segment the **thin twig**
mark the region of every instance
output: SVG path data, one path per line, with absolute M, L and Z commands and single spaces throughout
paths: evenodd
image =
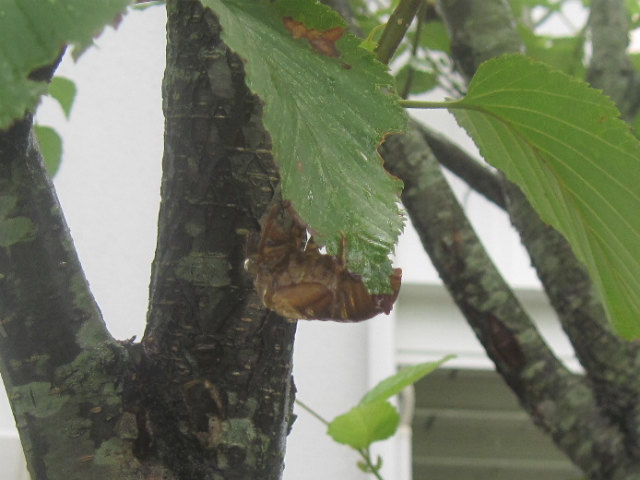
M 375 51 L 378 59 L 382 63 L 387 64 L 397 49 L 417 12 L 422 0 L 401 0 L 399 4 L 390 17 L 383 32 L 378 45 Z
M 321 416 L 310 407 L 304 403 L 300 400 L 296 398 L 295 403 L 299 405 L 302 408 L 313 416 L 324 424 L 329 426 L 329 422 Z
M 378 467 L 373 465 L 372 460 L 371 462 L 370 452 L 368 448 L 364 448 L 362 449 L 357 449 L 358 453 L 362 456 L 370 472 L 379 480 L 384 480 L 382 476 L 380 475 Z

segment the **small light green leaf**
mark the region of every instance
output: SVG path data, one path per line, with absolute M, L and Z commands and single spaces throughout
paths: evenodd
M 69 118 L 72 106 L 77 92 L 75 84 L 73 81 L 67 78 L 55 75 L 49 85 L 49 95 L 56 100 L 57 100 L 64 112 L 67 119 Z
M 467 97 L 453 104 L 466 110 L 452 110 L 457 120 L 471 136 L 486 160 L 504 172 L 509 179 L 520 186 L 542 219 L 565 235 L 579 259 L 584 262 L 604 303 L 608 316 L 620 334 L 628 338 L 640 338 L 640 214 L 640 142 L 631 134 L 628 126 L 618 118 L 619 112 L 608 98 L 586 84 L 540 63 L 519 55 L 507 55 L 482 64 L 470 84 Z
M 365 395 L 360 401 L 360 405 L 367 404 L 380 401 L 385 400 L 397 394 L 406 387 L 414 383 L 438 368 L 447 361 L 455 357 L 455 355 L 448 355 L 438 361 L 424 363 L 404 368 L 397 373 L 383 380 L 370 390 Z
M 43 156 L 46 168 L 50 176 L 53 177 L 58 171 L 61 162 L 62 154 L 62 140 L 58 133 L 51 127 L 36 125 L 34 128 L 38 141 L 40 147 L 40 151 Z
M 104 25 L 115 20 L 118 15 L 131 0 L 102 0 L 98 2 L 88 2 L 84 0 L 50 0 L 48 1 L 5 1 L 0 4 L 0 90 L 0 130 L 9 126 L 14 120 L 23 116 L 27 110 L 34 110 L 40 95 L 46 92 L 46 83 L 33 81 L 28 78 L 31 72 L 54 61 L 65 44 L 74 44 L 74 57 L 91 44 L 93 36 L 98 34 Z
M 17 243 L 33 239 L 36 233 L 36 229 L 35 226 L 29 218 L 21 216 L 17 216 L 19 217 L 7 218 L 0 220 L 0 247 L 8 247 Z
M 335 43 L 337 57 L 325 54 L 300 34 L 298 39 L 284 23 L 298 22 L 300 31 L 316 30 L 317 34 L 335 28 L 345 28 L 346 24 L 335 12 L 313 0 L 203 0 L 219 17 L 225 42 L 244 59 L 248 85 L 264 102 L 264 123 L 272 139 L 274 156 L 280 170 L 283 196 L 291 201 L 303 220 L 308 222 L 318 244 L 327 246 L 329 253 L 338 255 L 343 235 L 346 240 L 349 269 L 360 275 L 371 292 L 390 292 L 391 265 L 389 258 L 404 223 L 397 201 L 403 184 L 384 170 L 376 148 L 388 132 L 403 130 L 407 121 L 393 91 L 394 80 L 371 53 L 359 47 L 359 39 L 345 32 Z
M 386 439 L 394 434 L 399 424 L 399 415 L 394 407 L 388 401 L 379 401 L 371 403 L 358 405 L 346 413 L 335 418 L 328 426 L 328 434 L 338 443 L 345 444 L 357 449 L 366 448 L 373 442 Z

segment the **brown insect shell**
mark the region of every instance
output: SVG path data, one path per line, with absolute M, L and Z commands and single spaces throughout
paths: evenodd
M 370 295 L 359 275 L 352 274 L 346 267 L 344 258 L 331 255 L 322 254 L 312 238 L 308 240 L 305 226 L 297 217 L 289 205 L 285 204 L 281 209 L 274 205 L 263 223 L 263 231 L 258 253 L 253 257 L 256 267 L 255 287 L 265 306 L 283 316 L 294 319 L 309 319 L 334 320 L 348 322 L 365 320 L 383 312 L 389 313 L 397 297 L 401 281 L 401 269 L 395 269 L 391 277 L 393 294 Z
M 338 288 L 338 277 L 335 273 L 342 269 L 336 257 L 321 254 L 315 243 L 311 242 L 303 249 L 290 248 L 294 245 L 266 246 L 255 282 L 256 289 L 267 307 L 288 318 L 309 319 L 313 318 L 326 317 L 334 298 L 333 292 Z
M 393 294 L 370 295 L 360 277 L 348 271 L 339 257 L 321 254 L 316 245 L 311 240 L 305 250 L 291 253 L 286 266 L 275 275 L 269 274 L 257 275 L 256 286 L 261 295 L 266 306 L 286 317 L 301 319 L 335 320 L 348 322 L 365 320 L 381 313 L 389 313 L 397 297 L 401 279 L 401 269 L 396 269 L 391 277 Z

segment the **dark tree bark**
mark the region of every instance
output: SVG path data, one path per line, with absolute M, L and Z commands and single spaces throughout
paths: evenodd
M 150 440 L 139 448 L 159 457 L 182 478 L 240 479 L 279 478 L 282 468 L 285 438 L 292 407 L 291 356 L 295 325 L 265 310 L 254 291 L 252 279 L 243 268 L 248 233 L 259 231 L 259 221 L 278 181 L 270 151 L 269 141 L 261 123 L 261 103 L 245 87 L 242 61 L 221 42 L 219 25 L 211 12 L 203 9 L 198 1 L 168 1 L 168 34 L 167 67 L 163 88 L 166 133 L 157 252 L 153 264 L 148 324 L 143 341 L 145 378 L 152 379 L 143 393 L 147 400 L 140 408 L 146 419 Z
M 265 310 L 254 291 L 252 279 L 243 269 L 247 236 L 260 230 L 259 222 L 279 180 L 270 153 L 270 141 L 261 124 L 261 103 L 245 86 L 242 61 L 221 42 L 216 18 L 196 0 L 167 1 L 168 27 L 167 66 L 163 88 L 166 134 L 157 250 L 153 265 L 147 328 L 141 343 L 118 342 L 109 335 L 83 274 L 31 130 L 32 119 L 30 115 L 0 134 L 0 365 L 33 479 L 208 479 L 279 479 L 282 473 L 286 434 L 292 419 L 293 387 L 291 361 L 295 324 Z

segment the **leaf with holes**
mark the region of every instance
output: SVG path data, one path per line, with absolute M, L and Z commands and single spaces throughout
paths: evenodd
M 407 119 L 393 91 L 394 80 L 372 54 L 358 46 L 360 41 L 346 31 L 346 24 L 336 13 L 312 0 L 203 0 L 219 17 L 225 42 L 244 59 L 248 86 L 264 103 L 264 123 L 272 138 L 274 156 L 280 171 L 283 196 L 291 201 L 302 219 L 309 224 L 316 241 L 334 255 L 339 254 L 342 238 L 346 239 L 348 269 L 361 275 L 368 289 L 375 293 L 390 293 L 391 264 L 389 258 L 404 223 L 398 204 L 402 183 L 384 170 L 376 149 L 386 134 L 404 129 Z

